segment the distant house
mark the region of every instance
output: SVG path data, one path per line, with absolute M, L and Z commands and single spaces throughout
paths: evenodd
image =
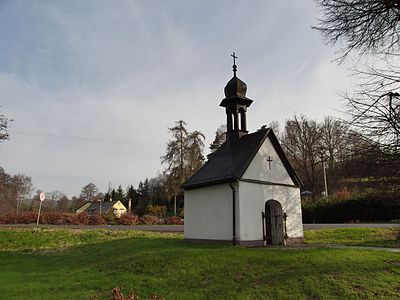
M 75 214 L 79 214 L 85 211 L 89 208 L 92 203 L 91 202 L 87 202 L 81 206 L 78 208 L 77 208 L 75 212 L 77 213 Z
M 119 217 L 128 212 L 127 211 L 126 207 L 120 202 L 122 201 L 107 201 L 105 202 L 97 202 L 93 203 L 87 202 L 84 206 L 80 207 L 76 212 L 78 213 L 78 210 L 80 210 L 80 212 L 85 212 L 90 216 L 103 214 L 101 215 L 107 214 L 111 212 L 117 217 Z M 90 204 L 88 206 L 84 208 L 86 204 Z

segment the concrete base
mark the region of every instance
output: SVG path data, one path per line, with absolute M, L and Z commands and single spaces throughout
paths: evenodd
M 233 245 L 233 241 L 231 240 L 224 240 L 202 239 L 191 239 L 185 238 L 185 241 L 196 244 L 212 244 L 229 245 Z M 258 240 L 246 241 L 238 240 L 240 241 L 236 241 L 236 245 L 238 245 L 246 247 L 261 247 L 265 246 L 265 244 L 263 240 Z M 302 237 L 295 237 L 293 238 L 289 238 L 286 240 L 286 244 L 289 245 L 303 244 L 304 242 L 304 238 Z M 267 245 L 267 247 L 269 246 L 273 246 L 271 245 Z

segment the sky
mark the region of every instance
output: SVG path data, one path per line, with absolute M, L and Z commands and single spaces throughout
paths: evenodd
M 102 0 L 36 1 L 0 0 L 0 113 L 13 120 L 10 124 L 10 140 L 0 144 L 0 165 L 10 174 L 21 173 L 32 177 L 34 188 L 48 192 L 59 190 L 71 197 L 79 194 L 83 186 L 93 181 L 103 193 L 109 187 L 137 185 L 140 180 L 153 177 L 165 169 L 160 160 L 170 136 L 167 130 L 178 120 L 187 121 L 189 131 L 199 130 L 206 135 L 205 153 L 214 138 L 216 129 L 225 122 L 225 111 L 218 105 L 224 96 L 223 89 L 232 76 L 232 52 L 236 52 L 238 69 L 237 76 L 248 85 L 247 96 L 254 101 L 247 114 L 249 132 L 277 120 L 283 128 L 285 120 L 301 114 L 320 121 L 325 116 L 335 116 L 344 109 L 338 93 L 350 87 L 351 81 L 346 65 L 334 63 L 335 49 L 325 45 L 319 33 L 312 29 L 319 13 L 312 0 L 231 1 L 173 0 L 164 1 Z

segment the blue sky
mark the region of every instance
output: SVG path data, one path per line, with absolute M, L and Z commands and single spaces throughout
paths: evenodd
M 104 1 L 100 0 L 62 1 L 36 1 L 0 0 L 0 98 L 1 112 L 12 119 L 10 141 L 0 144 L 0 165 L 12 174 L 23 173 L 32 177 L 35 188 L 47 191 L 62 190 L 69 196 L 78 195 L 84 185 L 92 181 L 104 192 L 110 181 L 113 186 L 132 184 L 136 186 L 141 179 L 154 176 L 163 169 L 160 162 L 169 136 L 166 128 L 181 118 L 186 121 L 190 130 L 200 130 L 207 136 L 206 146 L 213 140 L 215 131 L 225 120 L 224 110 L 218 106 L 223 96 L 223 88 L 232 76 L 232 50 L 238 55 L 238 77 L 248 84 L 247 96 L 255 100 L 248 112 L 248 129 L 253 131 L 272 121 L 283 122 L 295 114 L 303 114 L 316 119 L 338 114 L 337 110 L 343 109 L 337 93 L 350 85 L 346 66 L 333 63 L 335 49 L 325 46 L 319 34 L 311 29 L 319 13 L 311 0 L 280 1 Z

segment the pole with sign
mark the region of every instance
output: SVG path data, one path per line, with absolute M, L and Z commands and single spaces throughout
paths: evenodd
M 37 220 L 37 227 L 39 224 L 40 215 L 42 203 L 45 199 L 45 193 L 43 192 L 41 192 L 39 196 L 40 202 L 38 215 Z

